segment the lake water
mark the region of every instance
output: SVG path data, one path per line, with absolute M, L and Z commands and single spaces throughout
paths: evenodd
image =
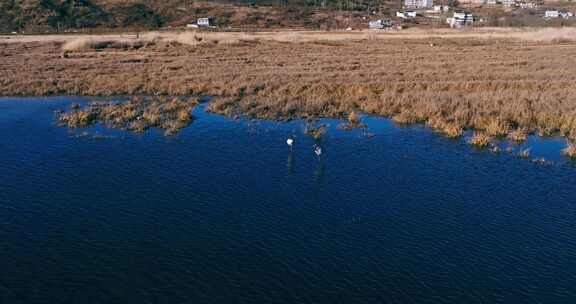
M 365 118 L 374 138 L 363 138 L 359 130 L 348 132 L 336 130 L 339 121 L 326 120 L 332 127 L 322 142 L 324 153 L 319 161 L 312 151 L 313 140 L 302 134 L 303 122 L 284 123 L 236 120 L 204 113 L 201 106 L 194 111 L 196 121 L 179 135 L 168 139 L 156 131 L 138 135 L 99 128 L 88 129 L 90 136 L 79 136 L 55 125 L 53 110 L 64 109 L 76 98 L 0 99 L 0 303 L 437 303 L 576 303 L 576 165 L 559 157 L 563 141 L 531 139 L 532 154 L 554 160 L 553 166 L 542 166 L 506 153 L 496 155 L 467 145 L 464 139 L 448 140 L 421 126 L 398 128 L 387 119 Z M 295 150 L 291 153 L 284 140 L 294 132 L 296 136 Z M 112 137 L 93 140 L 92 133 Z

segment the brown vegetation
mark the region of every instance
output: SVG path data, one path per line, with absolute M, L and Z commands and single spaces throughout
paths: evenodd
M 309 122 L 308 122 L 304 131 L 305 134 L 312 137 L 317 140 L 321 139 L 326 133 L 329 126 L 325 124 L 317 125 L 315 121 L 311 121 Z
M 173 135 L 178 134 L 179 130 L 187 126 L 191 123 L 192 119 L 190 112 L 194 106 L 198 103 L 196 99 L 184 99 L 174 98 L 169 100 L 162 97 L 158 98 L 146 97 L 134 97 L 128 101 L 119 103 L 113 102 L 93 102 L 87 105 L 85 108 L 75 107 L 73 111 L 60 113 L 58 119 L 61 125 L 64 125 L 70 128 L 83 128 L 88 127 L 96 123 L 101 123 L 108 127 L 123 129 L 135 132 L 143 132 L 150 128 L 156 127 L 165 130 L 165 135 Z
M 366 125 L 362 123 L 362 121 L 360 116 L 356 111 L 352 111 L 348 114 L 347 118 L 347 122 L 343 123 L 338 126 L 339 129 L 348 131 L 353 129 L 360 128 L 366 128 Z
M 523 158 L 528 158 L 530 157 L 530 153 L 531 149 L 529 148 L 525 148 L 527 149 L 521 149 L 518 153 L 518 157 Z
M 155 42 L 149 39 L 149 41 L 137 39 L 138 40 L 97 40 L 86 38 L 81 38 L 77 39 L 71 40 L 62 45 L 62 50 L 65 52 L 83 51 L 90 50 L 115 49 L 129 50 L 130 49 L 137 49 L 147 45 L 153 44 Z
M 462 136 L 464 130 L 461 124 L 454 121 L 449 121 L 439 116 L 433 116 L 428 118 L 427 125 L 449 138 L 454 138 Z
M 491 137 L 486 134 L 487 133 L 480 132 L 476 132 L 473 137 L 469 139 L 469 143 L 477 147 L 483 148 L 488 147 L 491 143 Z
M 517 129 L 512 131 L 508 134 L 507 138 L 513 142 L 517 143 L 521 143 L 526 141 L 527 140 L 528 132 L 524 129 Z
M 507 136 L 519 142 L 528 134 L 559 135 L 576 140 L 576 76 L 574 72 L 576 44 L 506 39 L 477 39 L 446 36 L 435 37 L 376 39 L 360 35 L 358 39 L 336 40 L 336 33 L 318 38 L 295 38 L 293 42 L 263 40 L 248 36 L 221 35 L 208 37 L 216 42 L 190 45 L 176 39 L 158 39 L 139 48 L 74 48 L 65 59 L 60 56 L 62 45 L 58 43 L 7 43 L 0 46 L 0 86 L 4 95 L 46 95 L 59 94 L 82 95 L 217 95 L 208 110 L 230 116 L 245 115 L 249 117 L 280 120 L 298 118 L 332 117 L 345 119 L 356 111 L 393 118 L 398 123 L 425 123 L 449 137 L 458 137 L 467 129 L 482 131 L 483 136 Z M 80 125 L 91 117 L 77 117 Z M 279 36 L 288 41 L 289 32 Z
M 566 148 L 562 150 L 562 153 L 567 157 L 571 159 L 576 159 L 576 143 L 570 142 L 569 141 Z

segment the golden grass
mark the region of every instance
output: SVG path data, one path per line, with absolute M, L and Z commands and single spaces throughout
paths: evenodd
M 508 134 L 507 137 L 510 141 L 517 143 L 521 143 L 526 141 L 528 135 L 526 130 L 524 129 L 515 129 Z
M 78 112 L 62 113 L 59 118 L 61 122 L 66 124 L 69 128 L 82 128 L 87 127 L 93 124 L 97 118 L 96 113 L 80 111 Z
M 84 51 L 92 49 L 94 50 L 109 49 L 122 49 L 126 50 L 131 49 L 137 49 L 147 45 L 153 44 L 153 41 L 149 41 L 140 39 L 133 40 L 123 39 L 115 39 L 105 40 L 86 38 L 78 38 L 65 42 L 62 46 L 62 51 L 67 53 L 72 52 Z
M 381 35 L 374 39 L 359 36 L 355 39 L 343 39 L 336 33 L 316 39 L 313 33 L 295 34 L 279 33 L 279 39 L 271 36 L 223 33 L 218 35 L 182 34 L 178 43 L 178 35 L 155 37 L 142 36 L 141 41 L 155 41 L 138 49 L 132 48 L 121 51 L 115 48 L 81 48 L 63 59 L 59 56 L 62 45 L 51 43 L 12 43 L 0 45 L 0 86 L 4 95 L 48 95 L 57 94 L 80 95 L 152 95 L 156 93 L 167 95 L 210 95 L 218 97 L 207 107 L 209 111 L 233 117 L 241 115 L 274 120 L 327 117 L 347 119 L 357 111 L 391 118 L 400 124 L 425 123 L 447 137 L 459 137 L 465 129 L 481 131 L 487 136 L 504 137 L 520 142 L 529 134 L 560 135 L 572 140 L 576 139 L 576 75 L 573 68 L 576 64 L 576 43 L 555 43 L 539 37 L 524 37 L 524 41 L 505 39 L 485 39 L 436 35 L 405 39 L 391 33 L 390 40 Z M 136 117 L 138 111 L 128 107 L 122 116 Z M 182 43 L 184 38 L 205 41 L 219 41 L 207 43 Z
M 347 117 L 347 123 L 343 123 L 338 126 L 339 129 L 348 131 L 357 128 L 364 128 L 368 127 L 364 124 L 362 122 L 361 116 L 355 111 L 350 111 L 350 112 Z
M 481 132 L 476 132 L 472 138 L 470 138 L 468 142 L 472 145 L 482 148 L 487 147 L 491 144 L 491 137 L 485 133 Z
M 356 126 L 361 124 L 361 119 L 359 115 L 354 111 L 351 111 L 348 115 L 347 119 L 348 119 L 349 124 Z
M 84 108 L 76 107 L 72 112 L 62 112 L 58 118 L 60 124 L 72 128 L 85 128 L 97 123 L 101 123 L 110 127 L 124 129 L 139 133 L 145 131 L 150 128 L 157 127 L 165 130 L 165 135 L 173 135 L 178 134 L 179 130 L 189 125 L 192 121 L 191 110 L 198 102 L 194 99 L 181 99 L 175 98 L 169 101 L 162 97 L 151 98 L 153 97 L 143 98 L 135 97 L 126 102 L 118 103 L 95 102 L 88 105 Z
M 393 121 L 399 124 L 413 124 L 421 122 L 421 117 L 418 116 L 415 112 L 411 112 L 407 110 L 403 111 L 396 115 L 392 117 Z
M 507 135 L 509 130 L 509 123 L 501 119 L 495 118 L 497 119 L 492 119 L 486 124 L 485 128 L 484 128 L 487 135 L 499 137 Z
M 62 46 L 62 50 L 65 51 L 78 51 L 88 49 L 92 41 L 91 39 L 87 38 L 77 38 L 79 39 L 75 39 L 65 42 Z
M 307 135 L 312 137 L 317 140 L 321 139 L 326 133 L 328 128 L 328 126 L 324 124 L 322 124 L 318 126 L 315 122 L 316 121 L 312 121 L 308 123 L 307 124 L 304 133 Z
M 563 149 L 562 152 L 565 156 L 571 159 L 576 159 L 576 143 L 570 142 L 568 142 L 566 148 Z
M 184 123 L 188 123 L 192 121 L 192 117 L 189 111 L 190 110 L 183 109 L 185 110 L 179 110 L 176 115 L 178 121 Z
M 432 128 L 449 138 L 456 138 L 462 136 L 464 131 L 462 125 L 454 121 L 448 121 L 441 117 L 434 116 L 427 119 L 427 125 Z

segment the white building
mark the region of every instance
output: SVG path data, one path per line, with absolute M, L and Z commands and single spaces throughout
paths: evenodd
M 444 12 L 448 12 L 450 9 L 450 7 L 446 5 L 434 5 L 433 7 L 433 11 L 437 13 Z
M 415 11 L 411 11 L 401 12 L 397 11 L 399 12 L 396 12 L 396 17 L 403 18 L 403 19 L 416 18 L 417 14 Z
M 433 6 L 433 0 L 404 0 L 404 7 L 411 8 L 418 8 L 416 9 L 425 8 L 432 8 Z
M 214 23 L 213 18 L 209 17 L 205 18 L 198 18 L 197 23 L 198 27 L 210 27 L 214 26 Z
M 574 14 L 571 12 L 566 11 L 548 10 L 550 11 L 545 11 L 544 19 L 545 18 L 561 18 L 568 19 L 574 17 Z
M 388 28 L 392 26 L 392 22 L 390 20 L 386 20 L 380 19 L 378 20 L 370 21 L 369 24 L 369 28 L 372 29 L 381 29 Z
M 535 2 L 521 2 L 517 4 L 517 6 L 523 9 L 535 9 L 539 7 L 539 5 Z
M 457 2 L 460 4 L 466 4 L 481 5 L 486 4 L 486 1 L 488 0 L 461 0 Z
M 558 18 L 559 16 L 559 11 L 553 10 L 549 10 L 551 11 L 545 11 L 545 13 L 544 17 L 547 18 Z
M 452 28 L 460 28 L 465 26 L 469 26 L 473 24 L 474 20 L 472 13 L 464 12 L 454 12 L 453 17 L 449 18 L 448 17 L 446 21 L 450 26 Z

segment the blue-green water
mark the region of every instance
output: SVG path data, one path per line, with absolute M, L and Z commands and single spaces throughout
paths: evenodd
M 560 157 L 563 141 L 531 139 L 532 154 L 554 160 L 554 165 L 544 167 L 505 153 L 497 155 L 470 147 L 464 140 L 448 140 L 423 127 L 398 128 L 386 119 L 365 118 L 374 138 L 363 138 L 360 131 L 336 131 L 338 121 L 326 120 L 332 127 L 322 142 L 324 153 L 319 161 L 312 151 L 313 140 L 302 134 L 302 122 L 283 123 L 235 120 L 204 113 L 202 107 L 195 110 L 196 121 L 178 136 L 169 139 L 154 131 L 139 136 L 96 127 L 87 131 L 112 137 L 98 140 L 54 126 L 54 110 L 66 108 L 74 98 L 0 99 L 0 303 L 428 303 L 575 303 L 576 295 L 576 166 Z M 292 154 L 284 141 L 293 131 L 298 136 Z

